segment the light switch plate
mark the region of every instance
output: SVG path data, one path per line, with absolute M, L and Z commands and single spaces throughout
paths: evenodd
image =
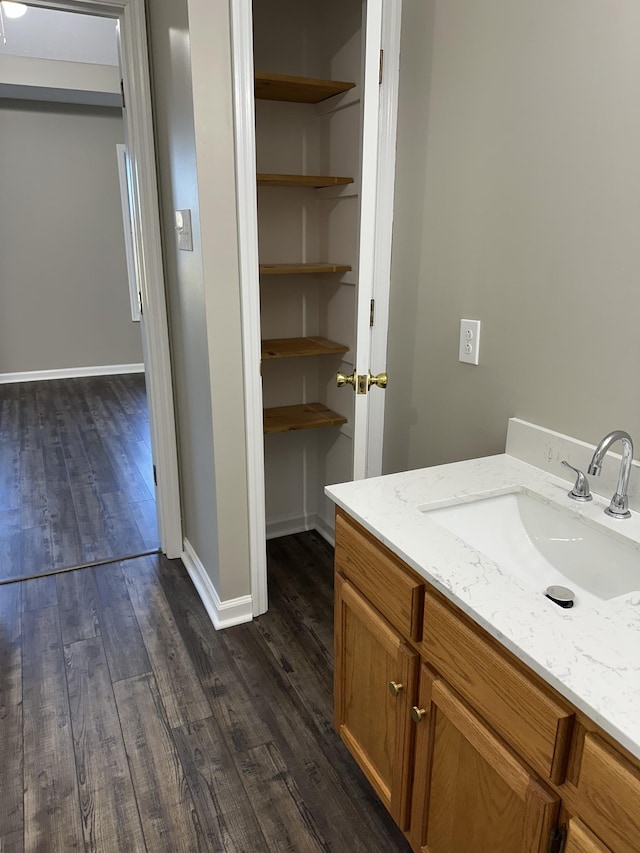
M 191 220 L 191 209 L 175 210 L 175 227 L 177 238 L 178 250 L 193 251 L 192 227 Z
M 460 324 L 459 359 L 462 362 L 478 366 L 479 360 L 480 327 L 481 325 L 481 320 L 475 320 L 461 319 Z

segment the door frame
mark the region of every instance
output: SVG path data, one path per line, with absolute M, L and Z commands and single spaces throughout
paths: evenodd
M 170 558 L 180 557 L 183 549 L 176 429 L 169 343 L 169 333 L 164 280 L 153 124 L 151 108 L 151 91 L 144 0 L 28 0 L 32 6 L 111 17 L 119 21 L 121 74 L 126 107 L 124 118 L 131 173 L 132 194 L 131 203 L 135 263 L 143 313 L 142 332 L 153 461 L 157 480 L 156 499 L 159 532 L 162 551 Z
M 132 321 L 137 322 L 141 321 L 140 306 L 140 300 L 135 265 L 135 260 L 133 240 L 133 219 L 130 201 L 131 192 L 129 188 L 130 181 L 127 148 L 126 144 L 116 144 L 123 223 L 130 303 Z
M 384 0 L 363 0 L 364 52 L 362 70 L 361 104 L 362 136 L 360 186 L 360 208 L 356 312 L 356 325 L 354 371 L 358 376 L 367 375 L 370 370 L 371 343 L 370 304 L 374 291 L 376 224 L 378 216 L 378 166 L 380 142 L 380 51 L 382 47 L 382 22 L 384 11 Z M 380 390 L 376 388 L 364 394 L 356 393 L 354 399 L 352 475 L 354 480 L 367 478 L 367 440 L 372 396 Z
M 395 185 L 397 122 L 400 75 L 400 53 L 402 0 L 383 0 L 382 18 L 383 80 L 380 90 L 378 137 L 378 158 L 373 280 L 373 297 L 375 301 L 374 323 L 371 332 L 369 365 L 372 375 L 387 371 L 387 352 Z M 373 477 L 382 475 L 382 461 L 386 394 L 376 388 L 368 396 L 368 420 L 365 477 Z M 393 376 L 388 380 L 393 382 Z
M 263 415 L 261 367 L 260 304 L 259 295 L 255 118 L 252 13 L 252 0 L 230 0 L 231 21 L 238 236 L 243 339 L 243 348 L 251 573 L 251 590 L 254 617 L 268 609 L 267 583 Z M 402 0 L 370 0 L 377 19 L 372 25 L 369 19 L 367 30 L 379 43 L 368 50 L 368 64 L 378 69 L 380 42 L 384 48 L 386 64 L 390 70 L 383 79 L 376 117 L 370 118 L 369 125 L 374 131 L 377 126 L 377 137 L 371 140 L 367 157 L 368 173 L 376 187 L 369 195 L 367 242 L 360 247 L 360 258 L 371 257 L 368 279 L 376 300 L 380 300 L 380 319 L 372 332 L 363 328 L 367 358 L 374 358 L 373 364 L 378 365 L 386 358 L 395 164 L 398 78 Z M 369 416 L 377 421 L 367 426 L 365 447 L 376 437 L 382 442 L 384 411 L 384 398 L 371 408 Z M 357 476 L 371 476 L 366 461 L 362 460 Z M 371 471 L 381 464 L 381 447 Z
M 247 480 L 251 593 L 254 618 L 268 610 L 266 543 L 266 523 L 262 384 L 261 375 L 261 337 L 257 208 L 255 117 L 252 0 L 230 0 L 231 20 L 233 95 L 235 125 L 236 185 L 238 238 L 246 431 Z

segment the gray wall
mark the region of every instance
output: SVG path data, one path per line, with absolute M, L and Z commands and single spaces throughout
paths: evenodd
M 123 142 L 123 124 L 120 110 L 0 99 L 0 373 L 142 362 L 140 326 L 131 319 L 115 144 Z
M 626 428 L 640 441 L 640 396 L 634 376 L 640 363 L 640 158 L 640 54 L 637 49 L 640 3 L 621 0 L 614 9 L 599 0 L 484 0 L 404 0 L 398 150 L 384 464 L 386 472 L 504 451 L 507 418 L 514 415 L 593 443 L 611 428 Z M 458 330 L 461 317 L 482 320 L 480 367 L 458 363 Z
M 184 534 L 198 554 L 222 601 L 250 594 L 247 496 L 239 284 L 235 205 L 235 186 L 228 9 L 225 4 L 208 4 L 186 0 L 154 0 L 147 4 L 153 84 L 154 111 L 174 379 L 176 399 Z M 173 214 L 174 209 L 192 210 L 194 252 L 177 251 Z

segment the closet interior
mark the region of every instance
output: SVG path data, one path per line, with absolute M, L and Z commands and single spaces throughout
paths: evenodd
M 333 530 L 333 505 L 323 496 L 324 485 L 352 479 L 354 395 L 350 387 L 337 388 L 336 372 L 351 374 L 354 370 L 358 268 L 362 130 L 361 85 L 363 60 L 364 4 L 355 0 L 253 0 L 258 215 L 267 535 L 274 536 L 315 528 L 330 538 Z

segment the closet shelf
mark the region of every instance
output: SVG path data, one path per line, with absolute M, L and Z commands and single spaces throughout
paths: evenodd
M 285 174 L 257 173 L 257 182 L 259 186 L 323 188 L 348 185 L 354 182 L 353 177 L 321 176 L 307 175 Z
M 346 353 L 350 348 L 322 337 L 296 337 L 298 338 L 262 339 L 262 360 L 305 356 L 310 356 Z
M 309 403 L 264 409 L 264 435 L 300 430 L 341 425 L 347 423 L 347 419 L 320 403 Z
M 275 74 L 270 74 L 255 72 L 255 95 L 256 99 L 316 104 L 335 95 L 343 93 L 355 87 L 355 83 Z
M 286 263 L 284 264 L 259 264 L 259 271 L 260 275 L 277 275 L 310 274 L 344 273 L 352 270 L 351 265 L 346 265 L 323 263 Z

